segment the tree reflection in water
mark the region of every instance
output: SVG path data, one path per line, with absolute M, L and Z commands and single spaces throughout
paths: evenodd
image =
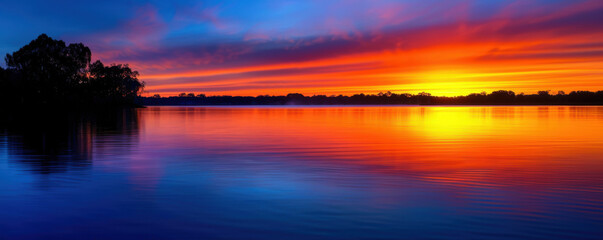
M 118 142 L 125 143 L 118 146 L 127 148 L 138 141 L 139 123 L 139 114 L 137 109 L 122 109 L 116 110 L 80 113 L 51 112 L 18 114 L 14 113 L 6 114 L 0 121 L 0 142 L 6 145 L 8 159 L 12 162 L 16 162 L 26 166 L 27 170 L 37 173 L 44 174 L 74 170 L 88 169 L 92 164 L 93 157 L 95 150 L 102 150 L 115 142 L 102 141 L 107 137 L 124 137 Z

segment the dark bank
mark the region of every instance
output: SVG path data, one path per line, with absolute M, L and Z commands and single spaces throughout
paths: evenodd
M 7 69 L 0 68 L 0 105 L 9 110 L 21 110 L 32 107 L 41 108 L 53 108 L 76 109 L 130 107 L 135 107 L 134 100 L 142 91 L 145 84 L 137 79 L 139 73 L 131 69 L 128 65 L 116 64 L 106 65 L 99 61 L 91 63 L 91 52 L 88 47 L 80 43 L 66 45 L 63 41 L 53 39 L 42 33 L 39 37 L 12 54 L 8 54 L 5 58 Z
M 171 97 L 162 97 L 158 95 L 150 97 L 138 97 L 136 103 L 143 105 L 254 105 L 603 105 L 603 91 L 592 92 L 588 91 L 573 91 L 568 94 L 562 91 L 552 95 L 549 91 L 540 91 L 536 94 L 517 94 L 513 91 L 499 90 L 488 94 L 484 92 L 454 97 L 433 96 L 429 93 L 409 94 L 404 93 L 400 94 L 390 92 L 375 94 L 356 94 L 351 96 L 335 95 L 330 96 L 322 95 L 305 96 L 301 94 L 294 93 L 283 96 L 270 96 L 266 95 L 254 97 L 250 96 L 205 96 L 204 94 L 184 93 Z

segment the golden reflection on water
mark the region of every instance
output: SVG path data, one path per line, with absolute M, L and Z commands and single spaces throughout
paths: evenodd
M 390 174 L 408 174 L 421 176 L 427 179 L 437 179 L 462 183 L 479 181 L 485 184 L 520 184 L 528 182 L 535 184 L 552 185 L 565 184 L 576 185 L 583 181 L 592 183 L 603 170 L 603 136 L 603 107 L 539 106 L 512 107 L 495 107 L 260 107 L 256 108 L 240 107 L 202 107 L 188 108 L 168 107 L 150 108 L 143 111 L 145 122 L 145 134 L 156 137 L 159 145 L 178 145 L 192 148 L 201 147 L 211 152 L 247 154 L 269 154 L 282 156 L 284 161 L 291 159 L 304 159 L 304 164 L 318 164 L 325 162 L 347 165 L 364 166 L 366 171 L 380 172 Z M 561 179 L 573 179 L 564 184 Z

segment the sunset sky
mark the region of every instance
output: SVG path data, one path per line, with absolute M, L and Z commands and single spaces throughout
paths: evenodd
M 421 91 L 450 96 L 503 89 L 532 93 L 538 90 L 603 90 L 603 1 L 561 0 L 421 0 L 370 0 L 288 1 L 284 0 L 218 1 L 73 1 L 20 0 L 3 2 L 0 11 L 0 54 L 12 53 L 42 33 L 67 42 L 82 42 L 91 48 L 94 60 L 99 59 L 106 63 L 127 63 L 141 74 L 140 79 L 146 82 L 146 94 L 174 95 L 183 92 L 204 93 L 208 95 L 246 95 L 302 93 L 307 95 L 369 93 L 384 91 L 416 93 Z

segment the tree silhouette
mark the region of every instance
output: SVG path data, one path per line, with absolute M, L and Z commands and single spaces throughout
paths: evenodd
M 6 76 L 6 70 L 0 66 L 0 89 L 4 89 L 5 88 L 7 83 Z
M 113 65 L 106 67 L 99 61 L 91 64 L 91 52 L 88 47 L 80 43 L 66 45 L 64 41 L 53 39 L 42 33 L 39 37 L 12 54 L 7 54 L 5 58 L 7 69 L 0 71 L 0 83 L 3 88 L 2 96 L 12 101 L 13 105 L 30 106 L 73 106 L 127 104 L 132 104 L 144 86 L 137 78 L 138 73 L 132 70 L 126 65 Z
M 105 66 L 101 61 L 97 61 L 90 65 L 89 74 L 89 84 L 93 96 L 96 96 L 96 103 L 99 99 L 103 102 L 114 104 L 121 104 L 129 102 L 133 102 L 135 98 L 144 85 L 138 81 L 137 77 L 139 73 L 130 69 L 128 65 L 114 64 L 110 66 Z
M 515 98 L 515 94 L 513 91 L 499 90 L 495 91 L 488 95 L 487 96 L 490 102 L 499 104 L 512 103 L 514 103 L 513 102 Z
M 90 62 L 91 54 L 90 49 L 82 44 L 71 44 L 66 46 L 65 42 L 53 39 L 43 34 L 36 39 L 12 54 L 7 54 L 5 59 L 8 68 L 20 74 L 20 81 L 16 83 L 19 91 L 26 102 L 34 101 L 32 102 L 59 104 L 63 100 L 71 100 L 76 89 L 85 79 L 86 68 Z

